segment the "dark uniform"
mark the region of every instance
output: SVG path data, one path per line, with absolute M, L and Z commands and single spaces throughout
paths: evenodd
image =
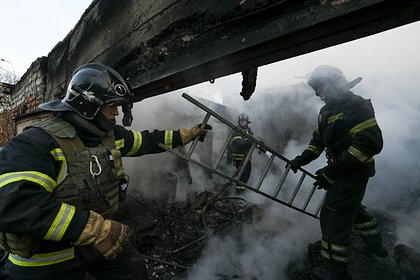
M 328 190 L 325 199 L 320 215 L 320 219 L 322 234 L 322 256 L 326 258 L 328 270 L 332 272 L 333 277 L 327 279 L 352 279 L 345 271 L 348 263 L 352 261 L 353 256 L 350 245 L 350 236 L 352 227 L 358 232 L 373 253 L 383 257 L 387 254 L 384 250 L 378 222 L 365 209 L 361 204 L 369 178 L 375 174 L 375 169 L 373 156 L 377 154 L 382 150 L 383 144 L 382 134 L 375 118 L 374 110 L 370 101 L 352 93 L 346 89 L 340 89 L 335 99 L 321 108 L 318 118 L 318 125 L 306 150 L 292 161 L 296 168 L 307 164 L 317 158 L 325 149 L 328 160 L 328 166 L 317 171 L 317 184 Z
M 229 144 L 228 157 L 228 161 L 233 160 L 236 169 L 239 169 L 251 146 L 252 142 L 247 138 L 243 136 L 238 132 L 234 131 L 232 138 Z M 253 137 L 253 133 L 251 129 L 248 125 L 250 123 L 247 115 L 243 113 L 238 117 L 238 122 L 237 129 Z M 248 182 L 250 177 L 252 166 L 251 161 L 251 157 L 246 165 L 244 170 L 239 180 L 244 183 Z M 245 190 L 245 187 L 238 185 L 236 187 L 236 192 L 239 193 Z M 242 126 L 240 123 L 242 121 L 246 122 L 246 126 Z
M 1 153 L 0 164 L 0 231 L 16 233 L 29 236 L 34 240 L 33 257 L 24 258 L 14 254 L 10 254 L 5 268 L 14 276 L 25 278 L 30 276 L 36 279 L 47 279 L 50 274 L 44 275 L 46 265 L 49 271 L 60 271 L 60 278 L 73 274 L 61 274 L 65 271 L 88 266 L 104 259 L 90 248 L 72 246 L 71 242 L 78 238 L 88 218 L 88 210 L 94 210 L 109 219 L 116 212 L 119 202 L 123 200 L 126 189 L 120 187 L 120 176 L 116 173 L 121 162 L 117 155 L 133 157 L 166 151 L 155 144 L 162 143 L 172 148 L 182 145 L 179 131 L 139 131 L 127 130 L 121 126 L 114 127 L 114 143 L 102 144 L 105 139 L 73 126 L 59 118 L 53 118 L 47 126 L 48 132 L 39 124 L 26 130 L 13 139 Z M 54 138 L 51 129 L 55 124 L 57 128 L 61 122 L 62 128 L 53 133 L 57 135 L 62 135 L 63 139 L 79 138 L 84 146 L 77 153 L 87 155 L 86 164 L 93 164 L 93 171 L 98 172 L 101 165 L 101 173 L 95 179 L 88 172 L 86 178 L 78 177 L 85 185 L 75 185 L 66 183 L 80 168 L 80 161 L 67 164 L 72 155 L 66 153 Z M 125 276 L 112 274 L 113 269 L 102 266 L 99 271 L 97 266 L 92 272 L 100 279 L 138 279 Z M 91 157 L 92 148 L 101 146 L 104 148 L 104 152 L 96 150 L 95 153 L 98 157 L 98 164 Z M 108 190 L 103 186 L 108 185 L 107 180 L 118 181 L 118 185 Z M 129 259 L 123 259 L 120 265 L 136 265 L 140 268 L 138 260 L 131 264 Z M 68 179 L 62 172 L 68 170 Z M 136 254 L 137 259 L 141 259 L 140 255 Z M 132 251 L 133 247 L 126 249 Z
M 146 154 L 160 153 L 166 150 L 159 147 L 159 143 L 171 148 L 186 144 L 196 137 L 204 134 L 206 130 L 196 127 L 191 129 L 142 131 L 128 130 L 114 123 L 110 117 L 102 114 L 102 109 L 118 113 L 117 108 L 120 102 L 128 100 L 129 87 L 118 73 L 110 67 L 98 64 L 87 64 L 77 68 L 70 83 L 65 99 L 41 104 L 42 109 L 59 112 L 57 116 L 42 121 L 31 126 L 15 137 L 0 153 L 0 247 L 10 253 L 3 272 L 12 279 L 84 279 L 84 275 L 87 271 L 97 279 L 148 279 L 143 258 L 128 240 L 129 228 L 113 220 L 120 202 L 124 200 L 129 178 L 122 167 L 122 157 L 136 157 Z M 130 106 L 124 109 L 126 121 L 131 122 Z

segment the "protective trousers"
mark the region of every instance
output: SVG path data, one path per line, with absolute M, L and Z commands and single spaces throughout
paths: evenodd
M 55 280 L 59 279 L 68 280 L 84 280 L 87 272 L 98 280 L 147 280 L 148 277 L 144 259 L 130 242 L 127 242 L 122 251 L 116 258 L 109 260 L 103 258 L 92 246 L 85 246 L 77 247 L 77 256 L 75 260 L 70 260 L 57 266 L 52 265 L 48 266 L 30 267 L 18 267 L 7 261 L 4 271 L 10 280 Z
M 252 168 L 251 161 L 249 160 L 239 180 L 240 181 L 244 183 L 247 183 L 250 177 L 251 170 Z M 236 188 L 236 192 L 239 193 L 245 190 L 246 188 L 239 185 L 237 185 Z M 236 169 L 239 169 L 241 165 L 242 161 L 243 160 L 235 160 L 235 165 Z
M 368 180 L 368 177 L 364 177 L 355 179 L 348 179 L 339 176 L 333 185 L 328 191 L 320 214 L 320 220 L 322 235 L 322 249 L 321 254 L 326 259 L 327 267 L 331 275 L 331 279 L 352 279 L 347 270 L 347 266 L 352 260 L 353 256 L 350 245 L 350 238 L 351 232 L 355 218 L 361 206 L 361 202 L 363 198 Z

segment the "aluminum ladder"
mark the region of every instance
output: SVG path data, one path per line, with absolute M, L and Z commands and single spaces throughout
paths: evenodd
M 192 163 L 212 173 L 220 176 L 238 185 L 244 186 L 247 189 L 281 204 L 317 219 L 324 200 L 325 194 L 321 195 L 317 195 L 317 199 L 313 199 L 316 188 L 313 184 L 315 176 L 302 168 L 299 168 L 298 173 L 294 174 L 290 172 L 290 167 L 285 168 L 275 189 L 265 190 L 262 187 L 270 168 L 275 160 L 280 160 L 286 166 L 289 160 L 262 142 L 247 134 L 241 131 L 234 125 L 220 115 L 185 93 L 181 96 L 186 99 L 207 113 L 206 114 L 201 124 L 203 128 L 209 121 L 211 116 L 230 128 L 230 130 L 215 163 L 211 166 L 192 158 L 192 155 L 198 143 L 198 137 L 191 143 L 189 149 L 184 153 L 176 149 L 172 149 L 160 143 L 159 146 L 164 149 L 187 161 Z M 250 140 L 252 144 L 239 169 L 232 176 L 218 169 L 232 137 L 235 131 Z M 244 171 L 246 164 L 251 158 L 252 153 L 256 148 L 267 151 L 269 158 L 263 172 L 255 186 L 251 186 L 240 181 L 239 179 Z M 295 176 L 300 176 L 295 185 L 288 189 L 286 195 L 283 195 L 288 175 Z

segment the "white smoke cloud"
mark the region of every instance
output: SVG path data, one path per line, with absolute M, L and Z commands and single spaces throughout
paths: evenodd
M 411 35 L 419 24 L 413 24 L 373 36 L 262 67 L 258 69 L 257 88 L 250 101 L 245 102 L 240 95 L 241 75 L 237 74 L 215 80 L 214 84 L 205 83 L 184 89 L 186 93 L 216 101 L 221 101 L 235 113 L 249 112 L 255 136 L 290 159 L 301 153 L 306 146 L 316 123 L 316 114 L 323 103 L 303 86 L 301 78 L 321 64 L 329 64 L 339 67 L 349 80 L 361 76 L 364 80 L 353 89 L 354 93 L 372 100 L 378 122 L 382 130 L 385 144 L 382 152 L 375 157 L 377 173 L 369 182 L 363 203 L 370 208 L 381 210 L 398 221 L 396 230 L 397 240 L 420 251 L 420 246 L 417 236 L 420 229 L 419 202 L 412 209 L 407 209 L 408 202 L 420 185 L 419 173 L 420 167 L 418 153 L 420 146 L 419 136 L 420 88 L 417 77 L 420 70 L 420 41 Z M 233 275 L 238 273 L 238 265 L 258 275 L 258 279 L 281 279 L 285 268 L 291 259 L 304 256 L 307 243 L 319 240 L 320 236 L 318 221 L 255 194 L 246 193 L 245 197 L 251 202 L 264 205 L 266 216 L 262 222 L 254 227 L 246 227 L 239 241 L 230 236 L 222 238 L 211 237 L 202 257 L 191 272 L 188 279 L 217 279 L 216 273 Z M 172 100 L 162 96 L 140 103 L 141 116 L 137 117 L 139 127 L 151 129 L 157 125 L 162 128 L 193 124 L 199 114 L 188 106 L 180 110 L 186 113 L 179 119 L 180 112 L 170 113 L 173 106 L 181 106 L 188 101 L 174 102 L 180 98 L 180 92 L 171 93 Z M 250 181 L 251 186 L 257 182 L 267 160 L 263 155 L 255 155 L 253 159 L 253 169 Z M 279 162 L 265 179 L 266 186 L 275 186 L 284 168 Z M 327 163 L 322 154 L 319 159 L 304 168 L 313 172 Z M 276 227 L 284 220 L 291 221 L 284 227 Z M 266 107 L 268 99 L 273 107 Z M 231 116 L 229 120 L 235 123 L 235 118 Z M 293 126 L 298 118 L 301 122 Z M 293 140 L 284 144 L 285 139 Z M 262 235 L 259 229 L 268 234 Z M 323 194 L 317 190 L 318 196 Z M 202 186 L 195 190 L 206 188 Z

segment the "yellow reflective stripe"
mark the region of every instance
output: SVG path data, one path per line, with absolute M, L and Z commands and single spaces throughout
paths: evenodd
M 331 250 L 338 252 L 351 252 L 350 247 L 339 245 L 334 244 L 330 244 L 331 248 Z M 322 240 L 322 247 L 326 248 L 324 249 L 329 249 L 328 244 L 328 243 Z
M 134 138 L 133 144 L 131 149 L 127 154 L 127 156 L 131 156 L 136 154 L 139 150 L 142 144 L 142 136 L 141 132 L 137 131 L 132 131 Z
M 331 258 L 335 261 L 343 263 L 350 263 L 352 261 L 353 257 L 351 256 L 347 257 L 339 256 L 333 254 L 332 253 L 330 258 L 330 255 L 328 253 L 322 250 L 321 253 L 322 256 L 330 260 Z
M 364 154 L 359 150 L 352 146 L 347 150 L 352 156 L 353 156 L 360 161 L 364 163 L 367 163 L 373 161 L 373 158 L 371 157 L 369 157 Z
M 237 153 L 233 153 L 230 155 L 235 156 L 243 156 L 241 157 L 245 156 L 245 154 Z
M 234 140 L 242 140 L 243 139 L 242 136 L 236 136 L 232 138 L 232 142 Z
M 54 188 L 58 185 L 57 184 L 53 179 L 46 175 L 42 173 L 34 171 L 22 171 L 20 172 L 16 172 L 6 173 L 2 175 L 0 175 L 0 189 L 4 186 L 13 182 L 24 180 L 32 182 L 37 184 L 41 186 L 48 191 L 52 193 Z
M 319 134 L 319 126 L 317 126 L 315 130 L 316 133 Z
M 320 155 L 321 152 L 317 147 L 312 145 L 308 145 L 308 147 L 306 149 L 312 152 L 317 155 Z
M 74 246 L 67 249 L 55 252 L 50 253 L 36 254 L 30 258 L 24 258 L 13 254 L 9 254 L 9 261 L 18 266 L 30 267 L 45 266 L 63 262 L 75 258 Z
M 330 124 L 338 120 L 343 119 L 344 115 L 344 113 L 340 113 L 335 115 L 334 115 L 328 118 L 328 124 Z
M 321 175 L 330 183 L 333 184 L 334 182 L 334 180 L 333 180 L 324 174 Z
M 380 231 L 379 227 L 376 227 L 376 228 L 369 230 L 365 230 L 355 229 L 360 235 L 365 236 L 370 236 L 375 235 L 380 233 Z
M 365 121 L 361 123 L 360 123 L 352 128 L 349 133 L 350 133 L 351 137 L 353 137 L 354 138 L 357 133 L 363 130 L 373 126 L 377 125 L 377 122 L 375 118 L 371 118 L 371 119 Z
M 169 146 L 167 147 L 172 148 L 173 140 L 173 130 L 169 130 L 171 131 L 165 131 L 164 141 L 164 145 Z
M 59 173 L 57 176 L 57 185 L 58 185 L 66 178 L 67 174 L 67 170 L 68 170 L 67 166 L 67 162 L 63 152 L 61 148 L 58 148 L 54 149 L 50 152 L 54 157 L 57 161 L 61 161 L 61 165 L 60 168 Z
M 376 219 L 377 218 L 373 218 L 369 221 L 364 223 L 357 223 L 353 224 L 353 227 L 356 229 L 361 229 L 369 227 L 378 225 L 378 223 Z
M 53 222 L 51 226 L 46 234 L 43 239 L 46 240 L 60 241 L 67 229 L 75 213 L 75 207 L 71 205 L 63 203 L 62 202 L 60 209 Z
M 124 147 L 124 139 L 119 139 L 121 140 L 116 140 L 115 143 L 116 148 L 119 150 Z

